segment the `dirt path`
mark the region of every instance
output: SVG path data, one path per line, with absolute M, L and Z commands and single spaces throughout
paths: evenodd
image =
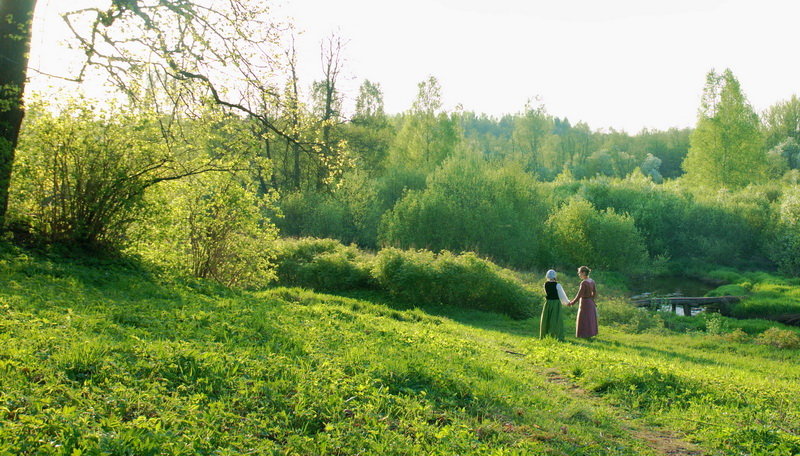
M 635 438 L 644 442 L 658 454 L 668 456 L 708 456 L 707 452 L 699 447 L 682 439 L 676 434 L 666 430 L 647 427 L 635 420 L 627 419 L 615 413 L 622 429 L 629 433 Z M 554 369 L 548 369 L 543 372 L 549 382 L 563 386 L 567 393 L 583 401 L 608 408 L 607 404 L 603 402 L 601 398 L 597 397 Z

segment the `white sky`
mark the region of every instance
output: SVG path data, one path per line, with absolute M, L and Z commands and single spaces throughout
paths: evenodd
M 415 96 L 417 83 L 433 74 L 442 84 L 445 106 L 451 109 L 460 103 L 465 109 L 497 116 L 520 111 L 528 99 L 538 96 L 551 114 L 586 121 L 593 129 L 611 127 L 637 133 L 642 127 L 661 128 L 693 126 L 707 70 L 731 68 L 757 111 L 800 92 L 800 65 L 797 30 L 800 13 L 799 0 L 682 0 L 660 1 L 634 0 L 491 0 L 409 0 L 388 2 L 377 0 L 286 0 L 281 10 L 294 18 L 295 25 L 304 32 L 297 40 L 302 78 L 307 84 L 320 77 L 319 41 L 335 30 L 347 40 L 344 90 L 351 104 L 364 77 L 382 85 L 388 113 L 408 110 Z M 66 0 L 39 0 L 31 63 L 44 71 L 59 72 L 69 54 L 51 44 L 66 36 L 52 11 L 62 8 Z M 52 82 L 36 76 L 31 86 L 40 87 Z M 69 0 L 70 9 L 93 0 Z

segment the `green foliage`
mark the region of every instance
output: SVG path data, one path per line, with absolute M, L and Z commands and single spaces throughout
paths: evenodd
M 661 314 L 632 306 L 631 304 L 623 300 L 604 298 L 598 310 L 598 315 L 600 315 L 604 325 L 613 325 L 628 333 L 639 333 L 657 330 L 664 327 L 665 323 Z
M 793 142 L 795 147 L 794 152 L 800 152 L 796 149 L 797 145 L 797 141 L 800 141 L 800 98 L 793 94 L 790 99 L 777 103 L 769 108 L 764 114 L 764 121 L 767 146 L 771 148 L 787 142 Z M 793 154 L 785 158 L 791 160 L 790 167 L 797 168 L 800 164 L 800 156 Z
M 377 191 L 379 207 L 382 214 L 394 207 L 395 205 L 408 191 L 425 189 L 426 183 L 426 174 L 419 170 L 400 168 L 389 168 L 382 176 L 377 179 Z
M 706 331 L 708 334 L 715 335 L 721 335 L 729 333 L 730 329 L 725 318 L 721 315 L 717 313 L 713 313 L 708 315 L 705 315 Z
M 782 349 L 800 349 L 800 334 L 794 331 L 772 327 L 765 331 L 756 338 L 755 343 L 764 345 L 768 345 Z
M 283 216 L 275 221 L 284 236 L 299 237 L 307 236 L 338 239 L 347 243 L 355 243 L 364 247 L 375 247 L 377 243 L 378 229 L 381 213 L 381 203 L 379 191 L 379 183 L 362 172 L 354 171 L 345 174 L 335 192 L 331 193 L 311 192 L 294 192 L 283 195 L 279 204 Z
M 66 106 L 60 114 L 52 114 L 46 104 L 33 105 L 29 111 L 20 141 L 12 184 L 12 217 L 27 223 L 38 237 L 50 242 L 91 244 L 118 244 L 142 202 L 145 189 L 164 172 L 162 163 L 168 151 L 151 119 L 123 111 L 105 115 L 97 114 L 89 103 L 76 101 Z
M 239 125 L 219 113 L 203 112 L 199 121 L 171 126 L 185 135 L 184 139 L 169 138 L 156 113 L 111 107 L 108 113 L 97 112 L 86 100 L 69 102 L 57 115 L 46 104 L 34 106 L 23 132 L 17 171 L 14 177 L 12 212 L 18 227 L 28 226 L 39 240 L 55 243 L 133 250 L 157 264 L 201 277 L 213 278 L 228 285 L 254 286 L 263 285 L 270 279 L 269 247 L 276 231 L 261 212 L 270 204 L 270 197 L 259 197 L 249 184 L 225 174 L 211 175 L 238 167 L 243 160 L 250 161 L 251 144 Z
M 699 119 L 696 128 L 691 137 L 691 146 L 683 166 L 687 174 L 686 178 L 696 186 L 708 188 L 740 188 L 752 183 L 760 183 L 766 179 L 766 157 L 764 151 L 759 118 L 743 94 L 739 82 L 729 69 L 719 75 L 712 71 L 708 73 Z
M 310 192 L 295 192 L 282 195 L 279 204 L 283 216 L 275 221 L 283 236 L 302 237 L 306 236 L 339 238 L 344 240 L 353 238 L 353 227 L 349 222 L 347 216 L 347 207 L 330 194 L 308 191 Z
M 721 286 L 709 292 L 708 296 L 717 296 L 732 295 L 745 297 L 742 301 L 731 306 L 722 309 L 725 314 L 739 318 L 761 318 L 782 321 L 788 321 L 800 314 L 800 279 L 779 276 L 763 272 L 751 272 L 739 273 L 728 270 L 720 270 L 709 273 L 713 277 L 721 278 L 732 283 Z
M 796 276 L 800 275 L 800 188 L 795 186 L 785 192 L 780 203 L 779 214 L 779 220 L 775 229 L 775 236 L 774 241 L 769 247 L 770 256 L 784 273 Z
M 533 107 L 529 102 L 523 112 L 514 118 L 514 129 L 512 135 L 513 153 L 517 161 L 521 163 L 526 171 L 534 175 L 540 175 L 544 173 L 545 164 L 543 158 L 547 139 L 553 129 L 553 119 L 547 115 L 544 106 Z M 555 168 L 561 163 L 555 163 L 558 159 L 552 156 L 548 164 Z
M 533 303 L 536 298 L 517 280 L 507 272 L 471 253 L 456 255 L 446 252 L 437 255 L 427 251 L 405 251 L 389 248 L 381 251 L 376 257 L 373 274 L 378 284 L 392 295 L 417 305 L 443 304 L 460 308 L 475 309 L 504 313 L 514 318 L 525 318 L 531 316 Z
M 552 204 L 565 204 L 577 195 L 589 201 L 598 209 L 613 209 L 618 213 L 629 214 L 644 240 L 650 256 L 669 259 L 673 261 L 704 262 L 716 264 L 753 264 L 754 258 L 764 262 L 764 244 L 769 240 L 762 234 L 773 222 L 772 196 L 767 188 L 750 188 L 736 192 L 724 192 L 715 197 L 699 198 L 672 185 L 658 185 L 640 174 L 634 174 L 623 179 L 595 179 L 579 182 L 566 179 L 549 185 Z
M 433 171 L 437 166 L 449 157 L 453 155 L 461 141 L 461 133 L 458 127 L 457 119 L 441 110 L 441 88 L 438 82 L 433 76 L 418 84 L 418 95 L 411 110 L 404 116 L 402 126 L 398 132 L 389 150 L 387 159 L 388 167 L 412 170 L 421 170 L 426 173 Z
M 274 244 L 277 238 L 277 228 L 263 215 L 273 209 L 274 195 L 268 194 L 260 197 L 241 177 L 230 173 L 210 173 L 186 178 L 181 181 L 167 183 L 149 194 L 151 210 L 144 222 L 135 227 L 134 236 L 137 241 L 130 250 L 166 269 L 201 278 L 212 279 L 224 285 L 253 288 L 263 287 L 273 279 Z
M 276 261 L 278 281 L 281 285 L 306 287 L 317 290 L 334 292 L 368 290 L 381 290 L 409 305 L 418 306 L 444 305 L 504 313 L 514 318 L 524 318 L 531 315 L 533 304 L 541 300 L 526 289 L 514 274 L 470 253 L 455 255 L 446 251 L 438 254 L 429 251 L 401 250 L 390 248 L 382 250 L 374 257 L 358 250 L 355 246 L 345 246 L 336 240 L 305 238 L 301 239 L 284 239 L 279 244 Z
M 643 239 L 630 216 L 616 213 L 613 209 L 598 211 L 589 202 L 581 200 L 573 200 L 553 213 L 547 221 L 553 245 L 554 260 L 560 264 L 587 264 L 595 267 L 630 272 L 639 271 L 647 265 L 648 258 Z
M 367 177 L 364 173 L 355 171 L 345 175 L 336 193 L 338 199 L 345 202 L 347 206 L 349 217 L 355 229 L 355 234 L 353 242 L 365 247 L 376 247 L 381 214 L 381 202 L 376 180 Z
M 45 260 L 11 248 L 0 255 L 0 274 L 8 280 L 0 290 L 2 321 L 0 360 L 4 422 L 0 435 L 3 452 L 22 455 L 105 454 L 157 455 L 218 454 L 356 454 L 363 451 L 384 455 L 430 454 L 501 455 L 556 453 L 631 456 L 641 454 L 644 445 L 617 432 L 617 425 L 601 410 L 585 407 L 581 400 L 548 383 L 526 359 L 504 354 L 492 343 L 479 342 L 490 333 L 417 311 L 401 311 L 362 301 L 282 288 L 258 293 L 231 293 L 210 283 L 200 289 L 167 279 L 155 282 L 143 272 L 116 264 L 83 265 L 63 259 Z M 568 424 L 568 437 L 559 429 Z
M 410 191 L 383 218 L 380 233 L 382 244 L 406 248 L 424 248 L 434 250 L 472 251 L 500 262 L 526 267 L 543 263 L 540 257 L 542 230 L 542 221 L 546 218 L 547 208 L 538 193 L 536 184 L 531 177 L 509 166 L 495 170 L 481 158 L 469 156 L 449 159 L 439 170 L 429 177 L 425 190 Z
M 353 246 L 344 246 L 340 242 L 330 239 L 322 239 L 305 238 L 296 240 L 284 239 L 278 245 L 278 251 L 276 259 L 278 283 L 285 285 L 306 287 L 322 291 L 339 291 L 365 289 L 373 287 L 370 273 L 371 265 L 370 259 Z

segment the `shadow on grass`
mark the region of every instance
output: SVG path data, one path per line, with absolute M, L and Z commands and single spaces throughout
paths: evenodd
M 588 347 L 602 347 L 604 351 L 617 352 L 627 354 L 634 352 L 644 357 L 649 357 L 667 359 L 677 359 L 682 361 L 705 366 L 719 365 L 720 362 L 711 358 L 699 357 L 676 352 L 665 349 L 660 349 L 632 343 L 626 343 L 614 340 L 597 339 L 584 345 Z
M 447 318 L 464 325 L 470 326 L 480 329 L 501 332 L 524 338 L 533 338 L 538 337 L 539 327 L 539 315 L 541 311 L 540 305 L 536 305 L 533 311 L 534 317 L 521 320 L 515 320 L 503 314 L 479 310 L 458 308 L 454 306 L 434 305 L 425 305 L 421 306 L 397 299 L 386 293 L 372 290 L 349 291 L 330 293 L 339 296 L 367 301 L 377 304 L 383 305 L 396 310 L 407 310 L 418 309 L 432 316 Z M 564 318 L 565 322 L 565 330 L 567 334 L 574 333 L 574 310 L 566 309 Z
M 22 306 L 35 311 L 70 309 L 80 309 L 109 313 L 110 317 L 122 316 L 125 322 L 134 323 L 138 313 L 170 309 L 183 305 L 188 292 L 212 298 L 230 297 L 241 293 L 207 280 L 187 278 L 164 277 L 161 271 L 144 263 L 137 258 L 116 253 L 91 250 L 78 247 L 52 246 L 28 248 L 7 243 L 0 243 L 0 275 L 5 276 L 11 285 L 4 290 L 4 294 L 25 296 L 18 301 L 26 304 Z

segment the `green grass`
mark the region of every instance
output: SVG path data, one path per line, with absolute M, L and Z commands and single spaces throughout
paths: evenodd
M 602 324 L 606 315 L 644 315 L 636 326 L 602 326 L 600 336 L 591 342 L 572 339 L 565 343 L 536 339 L 537 319 L 515 320 L 499 314 L 441 306 L 418 309 L 377 292 L 353 293 L 350 297 L 326 295 L 295 288 L 279 288 L 254 293 L 230 291 L 207 283 L 158 277 L 126 264 L 47 259 L 9 248 L 0 254 L 0 454 L 116 455 L 197 454 L 351 455 L 361 454 L 522 455 L 657 455 L 626 429 L 621 417 L 680 431 L 713 453 L 780 455 L 800 454 L 800 409 L 795 401 L 800 392 L 799 351 L 703 333 L 675 334 L 652 322 L 644 311 L 616 309 L 622 301 L 610 296 L 599 301 Z M 543 372 L 556 369 L 601 397 L 600 403 L 572 393 L 565 385 L 548 382 Z M 567 310 L 570 330 L 574 309 Z
M 712 272 L 712 276 L 731 282 L 707 293 L 711 296 L 721 296 L 728 295 L 747 296 L 744 300 L 728 310 L 731 315 L 740 318 L 767 318 L 772 319 L 787 315 L 800 315 L 800 278 L 790 278 L 778 276 L 764 272 L 738 272 L 730 270 L 721 270 Z

